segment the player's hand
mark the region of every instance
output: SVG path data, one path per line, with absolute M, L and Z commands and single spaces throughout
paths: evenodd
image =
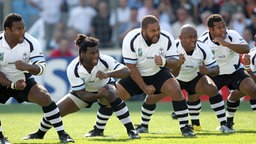
M 100 79 L 100 80 L 108 78 L 108 74 L 102 71 L 98 71 L 96 74 L 96 77 Z
M 163 66 L 166 64 L 166 61 L 164 57 L 160 55 L 155 55 L 154 60 L 156 64 L 156 65 Z
M 206 65 L 202 63 L 199 67 L 199 72 L 204 75 L 207 75 L 209 72 L 208 68 L 205 66 Z
M 250 55 L 246 54 L 244 54 L 242 58 L 244 66 L 245 65 L 250 65 L 251 61 L 250 63 Z
M 225 39 L 221 37 L 215 37 L 213 41 L 216 43 L 221 44 L 219 45 L 225 46 L 229 43 L 223 40 Z
M 147 95 L 149 95 L 153 94 L 156 90 L 154 86 L 152 85 L 148 85 L 143 88 L 143 92 Z
M 21 79 L 21 80 L 16 81 L 15 84 L 15 90 L 24 90 L 24 89 L 26 86 L 26 82 L 25 81 Z
M 183 63 L 184 65 L 184 63 L 186 60 L 185 56 L 183 56 L 185 55 L 181 53 L 180 55 L 179 53 L 179 57 L 178 64 L 180 67 Z
M 25 71 L 29 70 L 30 65 L 20 60 L 18 61 L 16 61 L 15 64 L 17 70 Z

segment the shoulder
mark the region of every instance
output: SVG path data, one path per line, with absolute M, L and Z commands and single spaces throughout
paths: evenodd
M 209 31 L 207 31 L 203 33 L 198 39 L 198 41 L 202 42 L 203 43 L 210 40 L 209 35 Z
M 232 29 L 227 29 L 226 31 L 228 35 L 232 36 L 233 35 L 240 35 L 238 32 Z
M 106 63 L 117 62 L 117 60 L 112 57 L 113 56 L 102 54 L 101 53 L 99 58 L 101 63 L 105 64 Z
M 34 37 L 31 35 L 27 33 L 25 33 L 25 40 L 26 40 L 32 43 L 32 44 L 36 44 L 34 43 L 39 44 L 38 40 Z
M 140 34 L 141 33 L 141 29 L 139 28 L 135 28 L 137 29 L 134 29 L 127 33 L 126 37 L 133 37 Z
M 161 35 L 165 36 L 163 37 L 167 37 L 167 38 L 172 40 L 173 41 L 174 41 L 174 37 L 167 31 L 165 30 L 161 30 Z

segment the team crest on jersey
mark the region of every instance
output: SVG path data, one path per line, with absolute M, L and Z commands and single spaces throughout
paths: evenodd
M 142 56 L 142 52 L 143 54 L 142 49 L 143 48 L 138 48 L 138 55 L 141 56 Z
M 4 53 L 0 53 L 0 61 L 3 61 L 4 57 Z
M 29 59 L 28 58 L 28 57 L 27 53 L 23 53 L 23 60 Z
M 164 56 L 164 49 L 161 47 L 159 50 L 159 55 Z

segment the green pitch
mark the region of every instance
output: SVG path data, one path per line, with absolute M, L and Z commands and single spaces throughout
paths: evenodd
M 240 107 L 236 114 L 234 128 L 237 132 L 233 134 L 223 134 L 220 132 L 215 130 L 219 124 L 214 112 L 211 110 L 208 102 L 204 102 L 202 106 L 201 119 L 201 124 L 204 131 L 196 132 L 197 136 L 194 138 L 186 138 L 182 137 L 177 120 L 172 120 L 171 115 L 172 107 L 171 103 L 158 103 L 156 111 L 152 117 L 149 127 L 149 134 L 140 134 L 141 139 L 131 140 L 129 139 L 124 127 L 118 119 L 113 114 L 109 121 L 104 132 L 105 137 L 87 138 L 83 138 L 84 134 L 91 130 L 95 122 L 97 108 L 99 106 L 95 103 L 91 109 L 84 109 L 76 113 L 71 114 L 63 118 L 64 126 L 66 130 L 75 141 L 75 143 L 88 144 L 104 144 L 114 143 L 118 144 L 122 143 L 131 144 L 202 144 L 256 144 L 256 113 L 252 111 L 248 102 L 242 102 Z M 21 139 L 26 135 L 37 130 L 42 116 L 42 112 L 40 107 L 33 104 L 17 104 L 13 105 L 0 105 L 0 118 L 2 121 L 2 126 L 5 136 L 13 143 L 58 143 L 59 140 L 55 129 L 51 129 L 45 136 L 44 140 L 32 140 L 26 141 Z M 134 124 L 140 124 L 140 106 L 141 102 L 127 102 L 130 112 L 131 118 Z

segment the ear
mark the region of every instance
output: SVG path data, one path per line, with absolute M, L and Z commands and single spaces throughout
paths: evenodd
M 210 27 L 208 27 L 209 31 L 214 31 L 214 28 Z
M 10 32 L 11 30 L 11 28 L 7 27 L 5 29 L 6 32 Z

